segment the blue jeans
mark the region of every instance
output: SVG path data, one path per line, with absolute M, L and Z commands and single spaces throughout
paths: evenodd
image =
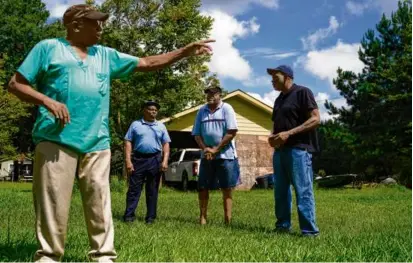
M 292 203 L 291 184 L 294 186 L 296 197 L 299 222 L 302 234 L 317 234 L 319 231 L 316 224 L 315 207 L 315 203 L 313 191 L 313 176 L 311 154 L 305 150 L 294 148 L 283 148 L 275 150 L 273 158 L 273 162 L 275 177 L 275 183 L 274 192 L 275 200 L 276 228 L 283 229 L 291 229 L 291 215 Z

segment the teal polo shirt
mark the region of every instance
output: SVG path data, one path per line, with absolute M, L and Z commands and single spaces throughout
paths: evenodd
M 109 118 L 110 83 L 112 79 L 127 77 L 137 66 L 139 58 L 118 52 L 114 49 L 98 45 L 89 47 L 86 59 L 82 60 L 67 40 L 63 38 L 42 40 L 32 49 L 18 70 L 31 85 L 35 85 L 40 92 L 53 99 L 66 105 L 69 111 L 71 122 L 62 128 L 56 118 L 43 106 L 39 106 L 37 118 L 33 130 L 33 139 L 35 144 L 44 141 L 51 141 L 68 147 L 80 153 L 85 153 L 110 149 Z
M 142 119 L 133 122 L 130 126 L 126 134 L 124 139 L 133 143 L 133 151 L 135 151 L 146 154 L 150 154 L 162 151 L 162 145 L 166 143 L 170 143 L 171 141 L 170 137 L 164 124 L 160 122 L 156 121 L 152 122 L 147 122 Z

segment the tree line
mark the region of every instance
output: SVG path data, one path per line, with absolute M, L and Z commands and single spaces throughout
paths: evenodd
M 338 108 L 326 100 L 325 106 L 334 118 L 322 123 L 319 129 L 320 152 L 314 158 L 314 172 L 322 171 L 327 174 L 360 173 L 368 180 L 397 175 L 398 180 L 405 184 L 411 184 L 411 128 L 412 58 L 411 47 L 412 9 L 410 0 L 399 1 L 399 8 L 389 16 L 383 16 L 374 29 L 368 30 L 362 39 L 358 57 L 365 65 L 363 71 L 359 73 L 337 69 L 338 76 L 333 82 L 347 102 L 348 107 Z M 0 132 L 0 160 L 14 158 L 19 154 L 32 155 L 34 148 L 31 138 L 31 130 L 36 117 L 36 107 L 22 103 L 6 92 L 8 81 L 33 46 L 42 39 L 65 36 L 65 29 L 59 20 L 53 20 L 41 0 L 0 0 L 0 87 Z M 161 7 L 157 1 L 147 0 L 107 0 L 98 8 L 111 14 L 111 19 L 106 23 L 101 40 L 102 44 L 139 57 L 167 52 L 196 40 L 207 38 L 212 27 L 212 18 L 200 14 L 201 0 L 165 0 Z M 190 106 L 202 103 L 204 99 L 203 89 L 212 82 L 219 82 L 216 76 L 210 73 L 206 64 L 208 57 L 192 57 L 166 69 L 144 74 L 137 73 L 126 79 L 112 81 L 111 92 L 110 125 L 114 162 L 121 162 L 123 137 L 130 123 L 140 116 L 143 100 L 155 99 L 161 103 L 160 118 L 170 116 Z M 86 0 L 93 5 L 93 0 Z

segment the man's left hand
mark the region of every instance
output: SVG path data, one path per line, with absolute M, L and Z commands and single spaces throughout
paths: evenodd
M 282 145 L 286 143 L 290 135 L 288 132 L 281 132 L 275 135 L 273 140 L 274 140 L 276 145 Z
M 189 44 L 184 48 L 185 56 L 188 56 L 197 55 L 195 56 L 207 54 L 211 55 L 212 53 L 212 47 L 207 43 L 215 42 L 215 40 L 213 39 L 209 39 L 207 40 L 203 40 L 195 42 Z
M 213 155 L 214 156 L 219 152 L 217 148 L 216 147 L 213 147 L 209 148 L 205 151 Z
M 162 172 L 166 172 L 168 168 L 168 162 L 163 161 L 161 165 L 161 170 Z

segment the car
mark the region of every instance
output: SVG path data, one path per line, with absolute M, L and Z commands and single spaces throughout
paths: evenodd
M 171 155 L 168 164 L 168 168 L 164 175 L 165 183 L 168 184 L 175 184 L 179 185 L 181 189 L 185 191 L 188 190 L 190 185 L 197 185 L 198 178 L 199 174 L 200 163 L 201 157 L 201 149 L 184 149 L 176 152 Z
M 253 188 L 256 189 L 273 189 L 274 187 L 274 175 L 272 174 L 268 174 L 260 176 L 259 176 L 255 178 L 255 184 Z

